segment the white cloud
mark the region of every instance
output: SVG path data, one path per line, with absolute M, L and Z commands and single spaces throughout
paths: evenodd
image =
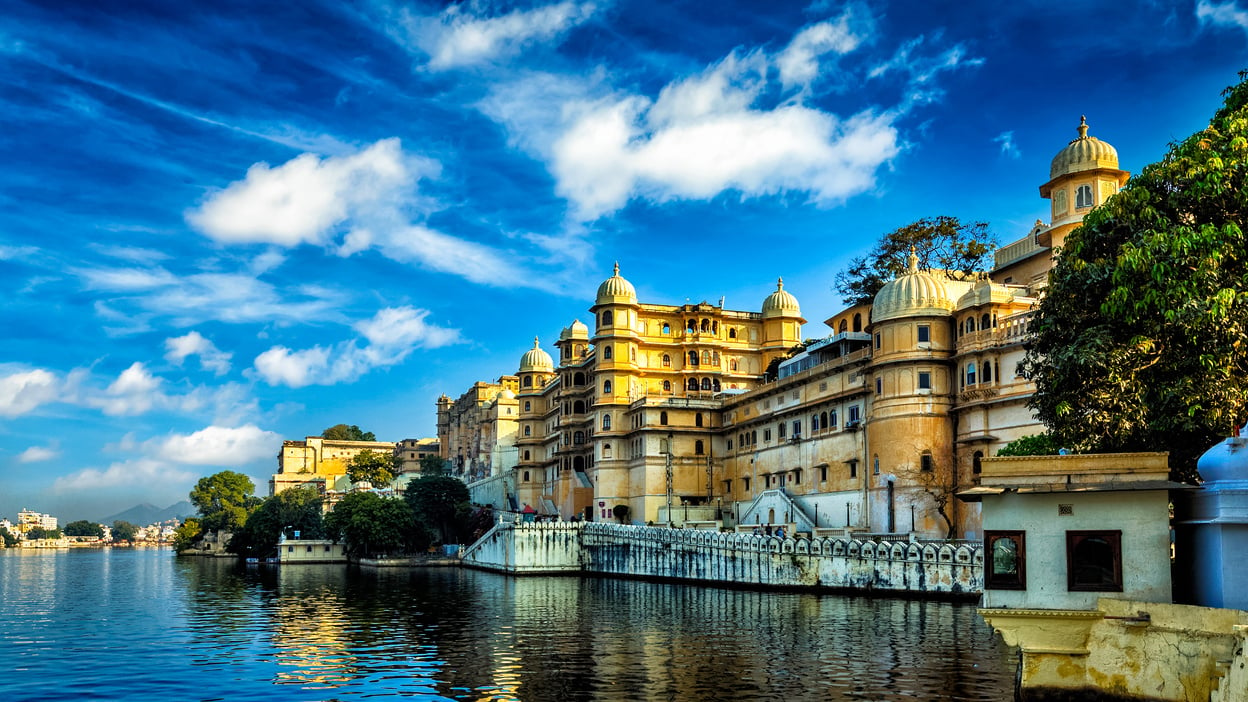
M 159 390 L 163 381 L 151 374 L 142 362 L 134 362 L 113 381 L 103 393 L 94 396 L 88 401 L 91 405 L 97 407 L 110 416 L 124 416 L 144 414 L 165 397 Z
M 1021 152 L 1014 141 L 1014 131 L 1003 131 L 998 136 L 993 138 L 993 142 L 1000 144 L 1000 149 L 1001 155 L 1014 159 L 1021 158 Z
M 123 489 L 132 492 L 137 489 L 148 491 L 188 484 L 196 478 L 195 473 L 189 470 L 175 467 L 166 462 L 149 458 L 140 458 L 111 464 L 107 469 L 87 468 L 56 479 L 51 490 L 56 494 Z
M 293 247 L 303 243 L 326 244 L 324 238 L 333 228 L 351 216 L 392 200 L 414 184 L 417 176 L 411 160 L 404 158 L 397 137 L 379 141 L 358 153 L 322 159 L 312 153 L 305 153 L 275 168 L 263 162 L 252 165 L 244 179 L 209 197 L 200 208 L 186 213 L 189 224 L 216 240 L 225 243 L 269 243 Z
M 401 20 L 408 33 L 408 37 L 396 37 L 405 45 L 410 42 L 429 55 L 428 68 L 442 70 L 479 64 L 518 53 L 525 47 L 537 43 L 549 43 L 590 18 L 596 9 L 593 3 L 562 2 L 526 10 L 515 10 L 502 16 L 484 17 L 467 3 L 452 5 L 436 16 L 405 15 Z
M 174 434 L 162 439 L 154 440 L 154 445 L 145 447 L 154 457 L 174 463 L 194 465 L 227 465 L 247 463 L 275 456 L 281 446 L 281 436 L 274 432 L 262 430 L 252 423 L 239 427 L 210 426 L 190 434 Z
M 27 414 L 40 406 L 57 400 L 62 386 L 55 374 L 42 369 L 14 371 L 0 377 L 0 415 L 11 418 Z
M 48 461 L 60 456 L 60 451 L 50 447 L 43 447 L 31 446 L 17 456 L 20 463 L 31 463 Z
M 1240 8 L 1236 0 L 1228 0 L 1224 3 L 1216 4 L 1207 0 L 1198 0 L 1195 9 L 1195 14 L 1202 24 L 1206 23 L 1231 27 L 1238 27 L 1248 33 L 1248 11 Z
M 257 356 L 253 365 L 260 378 L 270 385 L 284 385 L 296 388 L 311 385 L 330 385 L 342 382 L 351 382 L 373 369 L 389 367 L 400 363 L 417 348 L 432 349 L 461 342 L 459 330 L 431 325 L 426 322 L 429 311 L 406 307 L 381 309 L 373 318 L 359 322 L 354 327 L 362 339 L 345 341 L 331 347 L 316 346 L 310 349 L 294 350 L 284 346 L 275 346 Z
M 837 19 L 820 22 L 804 28 L 792 40 L 786 48 L 777 55 L 775 61 L 782 85 L 787 88 L 797 85 L 809 86 L 820 74 L 820 59 L 828 54 L 844 55 L 854 50 L 867 38 L 864 32 L 851 29 L 851 22 L 854 18 L 854 13 L 848 9 Z
M 166 339 L 165 343 L 167 351 L 165 355 L 166 360 L 180 366 L 186 357 L 193 355 L 199 355 L 201 367 L 218 375 L 223 375 L 229 371 L 232 354 L 221 351 L 209 340 L 195 330 L 183 336 Z
M 0 244 L 0 260 L 6 260 L 26 258 L 32 255 L 38 251 L 37 247 L 25 246 L 11 246 Z

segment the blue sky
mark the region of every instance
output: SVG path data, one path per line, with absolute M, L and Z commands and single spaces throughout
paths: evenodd
M 886 232 L 924 216 L 987 220 L 1002 244 L 1019 238 L 1047 209 L 1037 193 L 1053 154 L 1074 136 L 1080 114 L 1134 172 L 1207 122 L 1248 57 L 1248 3 L 934 3 L 580 2 L 442 5 L 397 2 L 199 3 L 25 3 L 17 0 L 0 17 L 0 473 L 0 517 L 27 507 L 69 518 L 97 518 L 144 501 L 163 506 L 184 498 L 196 478 L 227 467 L 251 474 L 262 492 L 282 438 L 302 438 L 339 422 L 357 424 L 387 441 L 434 434 L 434 399 L 513 371 L 536 334 L 546 346 L 586 308 L 616 259 L 644 301 L 678 303 L 724 298 L 731 309 L 758 309 L 779 275 L 800 300 L 813 337 L 840 304 L 831 287 L 835 272 Z

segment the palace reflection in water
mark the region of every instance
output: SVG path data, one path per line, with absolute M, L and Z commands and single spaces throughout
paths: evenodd
M 180 699 L 337 699 L 381 695 L 484 700 L 950 699 L 1001 700 L 1011 696 L 1015 660 L 968 605 L 716 589 L 628 581 L 541 577 L 517 579 L 455 569 L 377 571 L 315 565 L 247 569 L 222 561 L 174 558 L 169 552 L 111 552 L 0 556 L 0 590 L 5 618 L 20 626 L 38 622 L 44 638 L 35 649 L 105 646 L 116 637 L 145 645 L 111 654 L 113 665 L 101 668 L 72 657 L 14 656 L 12 635 L 0 642 L 0 695 L 57 697 L 65 688 L 46 689 L 52 669 L 74 680 L 74 690 L 104 697 L 161 693 Z M 71 606 L 79 621 L 61 621 L 71 591 L 60 588 L 38 608 L 13 607 L 14 597 L 72 573 L 82 588 L 103 579 L 104 592 L 141 591 L 110 602 L 126 612 L 114 619 L 88 601 Z

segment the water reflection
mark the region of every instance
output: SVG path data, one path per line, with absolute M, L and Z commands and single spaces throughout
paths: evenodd
M 565 578 L 509 578 L 463 570 L 360 570 L 331 565 L 247 568 L 209 559 L 173 559 L 171 554 L 95 553 L 32 559 L 0 555 L 0 613 L 12 624 L 0 639 L 0 697 L 53 699 L 143 697 L 182 699 L 342 700 L 367 696 L 412 696 L 429 699 L 501 700 L 719 700 L 760 699 L 903 700 L 926 699 L 1002 700 L 1011 696 L 1014 660 L 968 605 L 695 588 L 663 584 Z M 112 661 L 108 667 L 92 667 L 80 657 L 83 652 Z M 80 597 L 84 589 L 99 593 L 99 600 Z

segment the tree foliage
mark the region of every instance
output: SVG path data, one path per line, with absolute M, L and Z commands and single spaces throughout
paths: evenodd
M 367 557 L 388 554 L 409 553 L 424 550 L 429 544 L 428 533 L 413 519 L 412 510 L 401 498 L 384 498 L 372 492 L 355 492 L 344 497 L 325 518 L 326 530 L 332 537 L 343 541 L 348 554 Z
M 426 455 L 419 458 L 420 473 L 423 475 L 447 475 L 450 471 L 450 466 L 449 461 L 438 456 Z
M 423 475 L 408 484 L 404 497 L 418 521 L 425 523 L 439 535 L 442 543 L 457 543 L 464 530 L 462 526 L 470 512 L 470 496 L 467 486 L 459 479 L 445 475 Z
M 322 516 L 323 500 L 318 490 L 312 487 L 296 487 L 281 492 L 264 500 L 247 518 L 246 522 L 229 543 L 229 551 L 248 557 L 263 558 L 275 556 L 278 543 L 284 532 L 291 539 L 298 530 L 300 539 L 321 539 L 327 536 Z
M 373 432 L 364 432 L 356 425 L 337 424 L 324 430 L 321 436 L 325 439 L 347 441 L 377 441 Z
M 66 524 L 63 530 L 64 534 L 68 536 L 72 536 L 93 537 L 102 538 L 104 534 L 103 528 L 99 525 L 86 520 L 77 520 Z
M 25 538 L 28 540 L 53 539 L 58 539 L 62 538 L 62 533 L 60 529 L 47 529 L 40 527 L 34 527 L 26 531 Z
M 244 524 L 248 515 L 259 503 L 259 499 L 254 496 L 254 484 L 248 476 L 232 471 L 226 470 L 200 479 L 195 487 L 189 494 L 190 501 L 196 506 L 202 518 L 200 521 L 203 531 L 236 530 Z
M 175 552 L 181 552 L 190 548 L 193 542 L 197 539 L 201 532 L 201 525 L 198 519 L 192 518 L 188 518 L 174 532 L 173 545 Z M 114 539 L 116 539 L 116 531 L 114 531 Z
M 1038 386 L 1030 404 L 1060 444 L 1082 451 L 1167 450 L 1178 478 L 1191 478 L 1198 456 L 1245 418 L 1248 403 L 1248 252 L 1243 226 L 1248 207 L 1248 81 L 1226 91 L 1226 100 L 1205 129 L 1172 146 L 1161 161 L 1148 166 L 1116 195 L 1085 217 L 1083 225 L 1068 236 L 1051 276 L 1048 291 L 1030 327 L 1034 336 L 1023 368 Z
M 1008 443 L 997 452 L 996 456 L 1009 457 L 1051 455 L 1057 455 L 1062 448 L 1049 433 L 1022 436 Z
M 123 541 L 134 541 L 137 535 L 139 526 L 124 520 L 115 520 L 111 528 L 112 540 L 116 542 Z
M 364 450 L 353 456 L 348 465 L 348 477 L 352 483 L 368 482 L 377 487 L 382 487 L 390 483 L 398 471 L 398 460 L 396 454 L 368 450 Z
M 18 538 L 12 534 L 8 529 L 0 527 L 0 539 L 3 539 L 4 548 L 11 548 L 18 544 Z
M 884 235 L 868 255 L 852 259 L 847 267 L 838 273 L 835 280 L 835 288 L 847 305 L 870 303 L 884 285 L 906 271 L 911 247 L 915 250 L 919 268 L 940 270 L 953 277 L 963 277 L 989 268 L 992 262 L 991 255 L 997 244 L 985 222 L 961 223 L 956 217 L 940 216 L 921 219 Z

